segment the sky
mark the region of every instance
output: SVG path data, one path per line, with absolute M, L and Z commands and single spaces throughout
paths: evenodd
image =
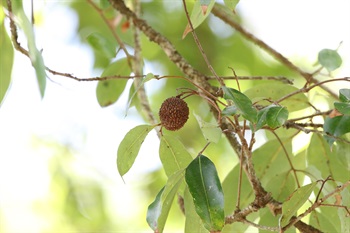
M 144 123 L 140 118 L 130 116 L 124 117 L 126 98 L 125 94 L 113 107 L 102 108 L 98 105 L 95 95 L 96 83 L 90 82 L 86 83 L 78 82 L 62 77 L 52 77 L 47 83 L 45 97 L 41 99 L 36 81 L 35 73 L 27 57 L 16 52 L 12 76 L 12 85 L 0 110 L 0 203 L 8 230 L 20 232 L 24 229 L 35 231 L 42 228 L 42 220 L 31 213 L 29 207 L 32 201 L 46 196 L 50 185 L 48 165 L 48 158 L 42 148 L 33 146 L 33 141 L 38 138 L 48 141 L 57 141 L 73 148 L 76 152 L 76 159 L 88 167 L 92 167 L 105 175 L 110 181 L 110 194 L 118 194 L 118 188 L 123 187 L 126 191 L 123 195 L 123 201 L 116 204 L 127 206 L 141 202 L 140 197 L 134 195 L 132 182 L 139 179 L 138 175 L 150 169 L 154 169 L 160 166 L 158 155 L 158 140 L 154 132 L 148 135 L 134 166 L 124 178 L 125 184 L 118 174 L 115 161 L 118 144 L 129 130 L 135 126 Z M 323 0 L 294 1 L 286 0 L 243 0 L 238 4 L 237 11 L 244 17 L 244 26 L 268 44 L 302 67 L 316 62 L 318 51 L 324 48 L 336 49 L 342 41 L 339 52 L 343 59 L 343 65 L 336 73 L 337 77 L 350 76 L 350 1 L 346 0 L 327 1 Z M 88 47 L 80 45 L 74 33 L 77 26 L 76 16 L 58 0 L 34 1 L 37 13 L 46 7 L 42 16 L 44 20 L 36 27 L 36 38 L 40 47 L 44 48 L 43 53 L 46 65 L 55 70 L 72 73 L 79 77 L 92 77 L 99 74 L 92 69 L 92 52 Z M 66 28 L 65 33 L 58 34 L 53 28 L 62 26 Z M 20 226 L 16 220 L 19 216 L 25 220 Z M 70 56 L 56 56 L 65 50 Z M 147 85 L 148 92 L 157 91 Z

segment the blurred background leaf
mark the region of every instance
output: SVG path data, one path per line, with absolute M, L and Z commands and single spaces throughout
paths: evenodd
M 3 11 L 3 7 L 0 10 L 0 45 L 1 49 L 0 58 L 0 107 L 3 100 L 5 97 L 6 92 L 7 92 L 10 85 L 11 79 L 12 68 L 14 55 L 12 44 L 10 39 L 5 29 L 5 25 L 4 18 L 5 15 Z
M 18 1 L 13 1 L 13 7 L 14 13 L 18 18 L 18 23 L 20 27 L 23 31 L 26 36 L 29 56 L 36 73 L 37 80 L 41 97 L 45 97 L 44 96 L 46 85 L 46 67 L 45 67 L 43 58 L 41 53 L 38 49 L 36 45 L 35 35 L 34 31 L 33 26 L 26 15 L 23 9 L 22 2 L 22 0 Z

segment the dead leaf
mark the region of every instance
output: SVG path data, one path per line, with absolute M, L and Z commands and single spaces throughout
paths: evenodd
M 189 24 L 187 24 L 187 25 L 182 36 L 182 39 L 184 39 L 188 33 L 190 33 L 192 30 Z
M 124 34 L 130 27 L 130 25 L 129 21 L 124 22 L 121 26 L 121 30 Z
M 201 7 L 203 15 L 205 15 L 207 13 L 208 5 L 201 5 Z
M 335 201 L 334 205 L 341 205 L 342 201 L 342 196 L 338 194 L 336 194 L 335 197 L 336 201 Z
M 333 117 L 344 115 L 337 110 L 338 109 L 333 109 L 331 113 L 329 115 L 330 118 L 335 118 Z

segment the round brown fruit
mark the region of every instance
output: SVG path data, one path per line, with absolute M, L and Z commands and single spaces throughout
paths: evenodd
M 187 122 L 189 114 L 189 109 L 186 102 L 178 97 L 171 97 L 167 99 L 162 103 L 162 104 L 159 111 L 159 115 L 161 123 L 162 126 L 168 130 L 173 131 L 179 130 L 179 129 L 183 127 L 186 122 Z

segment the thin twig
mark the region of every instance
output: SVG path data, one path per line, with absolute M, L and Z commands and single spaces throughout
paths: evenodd
M 243 165 L 243 160 L 244 162 L 243 155 L 243 151 L 241 151 L 240 159 L 239 176 L 238 182 L 237 186 L 238 184 L 237 195 L 236 206 L 236 210 L 239 210 L 240 208 L 240 201 L 241 195 L 242 181 Z
M 95 77 L 83 78 L 79 78 L 69 73 L 64 73 L 55 71 L 50 69 L 51 68 L 47 68 L 45 69 L 51 73 L 51 74 L 66 77 L 72 79 L 76 81 L 82 82 L 97 81 L 103 81 L 115 79 L 140 79 L 144 77 L 146 76 L 144 75 L 134 75 L 130 76 L 116 75 L 109 76 Z
M 222 79 L 220 79 L 211 65 L 198 38 L 193 27 L 189 14 L 187 8 L 186 2 L 187 1 L 183 0 L 183 4 L 185 13 L 187 18 L 188 23 L 191 29 L 191 32 L 199 50 L 203 57 L 209 69 L 214 76 L 220 84 L 221 86 L 225 86 L 225 84 Z
M 285 226 L 284 226 L 282 230 L 284 231 L 292 226 L 297 222 L 309 214 L 317 208 L 322 205 L 322 203 L 337 193 L 341 192 L 343 190 L 348 186 L 350 185 L 350 180 L 346 181 L 348 182 L 343 183 L 343 185 L 339 186 L 331 192 L 327 194 L 327 195 L 320 199 L 316 202 L 303 213 L 296 217 L 297 218 L 292 218 L 290 222 Z
M 143 110 L 145 111 L 147 119 L 151 124 L 156 125 L 157 121 L 154 115 L 150 106 L 149 100 L 145 88 L 141 79 L 134 79 L 134 86 L 136 91 L 137 89 L 137 95 Z M 133 65 L 132 70 L 133 68 L 133 73 L 137 76 L 142 76 L 143 72 L 143 62 L 141 54 L 142 48 L 141 46 L 140 31 L 137 27 L 134 27 L 134 43 L 135 41 L 134 50 Z M 135 0 L 133 1 L 135 12 L 135 13 L 138 17 L 141 13 L 141 4 L 139 0 Z M 161 138 L 161 136 L 160 127 L 158 126 L 156 130 L 158 137 Z
M 311 119 L 316 116 L 322 116 L 329 115 L 332 111 L 333 110 L 329 110 L 324 112 L 319 112 L 319 111 L 313 114 L 306 116 L 295 118 L 290 119 L 287 121 L 293 122 L 305 119 L 311 118 Z
M 15 49 L 20 52 L 26 56 L 30 58 L 29 53 L 27 50 L 22 47 L 18 41 L 18 36 L 17 27 L 15 23 L 14 18 L 12 7 L 12 3 L 11 0 L 7 0 L 8 9 L 10 22 L 11 38 Z
M 279 231 L 279 228 L 277 227 L 266 226 L 257 224 L 246 219 L 243 219 L 239 222 L 245 223 L 256 228 L 263 230 L 271 231 L 275 232 Z
M 233 80 L 237 79 L 240 80 L 255 80 L 266 81 L 264 80 L 279 81 L 288 84 L 293 84 L 293 81 L 285 77 L 277 76 L 217 76 L 221 79 L 228 80 L 232 79 Z M 205 78 L 208 80 L 211 79 L 215 79 L 217 78 L 213 76 L 209 76 Z
M 118 35 L 115 30 L 113 26 L 110 22 L 106 17 L 103 11 L 91 0 L 87 0 L 88 2 L 96 11 L 101 17 L 110 30 L 113 36 L 116 40 L 120 47 L 124 52 L 128 59 L 128 61 L 131 68 L 130 62 L 132 57 L 127 50 L 123 42 Z
M 291 168 L 293 172 L 297 185 L 298 188 L 300 188 L 300 184 L 297 176 L 296 171 L 291 160 L 288 152 L 284 145 L 284 144 L 280 138 L 276 133 L 274 130 L 269 131 L 275 136 L 282 148 L 286 157 Z
M 275 102 L 278 103 L 279 103 L 286 99 L 287 99 L 294 95 L 301 93 L 306 93 L 310 91 L 312 89 L 316 87 L 322 87 L 323 84 L 331 82 L 345 81 L 350 82 L 350 77 L 344 77 L 342 78 L 330 79 L 315 83 L 315 84 L 310 86 L 306 88 L 305 87 L 293 92 L 288 94 L 288 95 L 282 97 Z M 336 98 L 338 98 L 337 95 Z
M 226 8 L 221 5 L 222 4 L 215 3 L 214 7 L 213 7 L 211 12 L 216 16 L 239 32 L 248 40 L 252 42 L 267 52 L 291 70 L 301 75 L 307 82 L 316 83 L 319 81 L 314 78 L 311 74 L 302 70 L 291 62 L 288 59 L 261 40 L 249 32 L 245 29 L 232 18 L 231 12 L 228 12 Z M 337 94 L 327 87 L 321 85 L 320 87 L 326 91 L 332 96 L 336 98 Z

